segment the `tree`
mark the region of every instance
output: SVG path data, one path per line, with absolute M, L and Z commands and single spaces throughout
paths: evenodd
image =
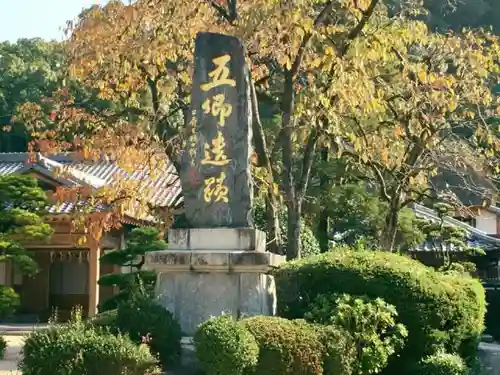
M 300 239 L 302 251 L 302 256 L 305 257 L 318 254 L 321 252 L 320 244 L 313 230 L 307 222 L 302 224 L 302 234 Z M 268 227 L 266 224 L 267 217 L 266 216 L 266 210 L 265 201 L 261 199 L 256 199 L 254 202 L 254 223 L 256 228 L 265 232 L 266 232 L 266 238 L 272 237 L 267 233 Z M 279 218 L 281 238 L 283 246 L 283 250 L 287 248 L 287 228 L 286 224 L 287 210 L 284 206 L 279 212 Z M 269 245 L 269 241 L 267 241 L 267 250 L 270 251 L 274 250 Z
M 5 262 L 11 262 L 16 269 L 26 275 L 33 275 L 37 270 L 37 264 L 27 251 L 23 244 L 26 241 L 47 241 L 52 233 L 52 229 L 50 225 L 43 222 L 42 214 L 44 213 L 47 205 L 46 197 L 44 191 L 38 187 L 35 179 L 31 176 L 17 175 L 9 175 L 5 176 L 0 176 L 0 261 Z
M 389 204 L 381 244 L 390 251 L 394 247 L 399 212 L 411 202 L 423 198 L 428 192 L 428 179 L 438 166 L 458 170 L 465 160 L 479 169 L 487 162 L 483 156 L 474 155 L 474 144 L 479 138 L 489 140 L 491 133 L 480 119 L 493 107 L 494 99 L 489 89 L 496 67 L 496 38 L 487 33 L 439 34 L 429 31 L 422 22 L 414 21 L 415 7 L 400 7 L 398 17 L 393 17 L 393 2 L 378 0 L 309 0 L 296 4 L 263 0 L 221 2 L 205 0 L 158 0 L 152 1 L 139 0 L 128 6 L 114 0 L 104 7 L 95 6 L 82 14 L 76 23 L 70 25 L 71 40 L 67 47 L 73 76 L 85 85 L 99 90 L 101 98 L 123 102 L 127 110 L 137 114 L 135 124 L 159 142 L 175 164 L 183 144 L 183 130 L 188 117 L 194 37 L 198 31 L 216 31 L 240 37 L 246 45 L 252 76 L 251 83 L 254 143 L 257 163 L 267 198 L 269 233 L 277 233 L 278 201 L 276 194 L 278 184 L 287 206 L 288 259 L 300 257 L 301 219 L 305 197 L 318 147 L 362 165 L 369 171 L 365 178 L 377 184 L 380 197 Z M 275 132 L 264 132 L 265 120 L 260 118 L 259 111 L 264 109 L 270 118 L 277 118 Z M 110 132 L 118 122 L 109 120 L 120 116 L 116 112 L 104 122 Z M 474 136 L 460 134 L 455 130 L 467 127 Z M 90 120 L 91 129 L 100 129 Z
M 358 53 L 363 54 L 363 50 L 384 57 L 384 66 L 378 57 L 373 60 L 367 59 L 362 62 L 362 71 L 368 72 L 373 61 L 375 70 L 367 76 L 365 82 L 369 82 L 364 95 L 369 101 L 361 106 L 356 104 L 361 98 L 349 98 L 350 104 L 345 103 L 348 110 L 351 121 L 348 130 L 352 137 L 349 145 L 339 144 L 347 154 L 371 169 L 373 179 L 378 184 L 380 195 L 390 206 L 381 243 L 386 249 L 393 249 L 399 211 L 407 205 L 430 195 L 429 179 L 440 170 L 446 170 L 462 176 L 475 171 L 486 170 L 491 162 L 487 154 L 474 152 L 478 144 L 484 140 L 490 149 L 497 149 L 498 143 L 484 119 L 485 113 L 492 113 L 496 101 L 491 92 L 492 84 L 495 80 L 497 47 L 494 36 L 488 33 L 432 34 L 422 23 L 412 22 L 402 24 L 398 21 L 385 30 L 389 32 L 384 40 L 377 36 L 371 40 L 361 41 L 357 47 Z
M 4 42 L 0 43 L 0 152 L 21 152 L 26 151 L 31 129 L 27 129 L 23 122 L 15 120 L 15 115 L 19 106 L 27 102 L 42 104 L 44 98 L 50 95 L 62 84 L 64 57 L 62 45 L 56 42 L 47 42 L 36 38 L 34 39 L 20 39 L 16 43 Z
M 384 229 L 384 220 L 387 215 L 388 209 L 388 204 L 380 199 L 376 190 L 369 191 L 366 187 L 359 183 L 357 184 L 347 184 L 333 187 L 330 192 L 324 196 L 322 201 L 326 208 L 326 213 L 331 223 L 330 238 L 336 243 L 352 246 L 362 245 L 367 248 L 378 249 L 378 241 Z M 419 226 L 420 222 L 411 209 L 407 208 L 401 211 L 398 220 L 397 235 L 395 247 L 400 250 L 408 250 L 420 245 L 425 241 L 425 235 Z
M 305 126 L 305 113 L 296 113 L 297 95 L 303 80 L 310 70 L 317 68 L 324 73 L 329 71 L 334 60 L 345 56 L 352 40 L 359 36 L 379 1 L 363 2 L 358 9 L 358 2 L 339 3 L 335 1 L 308 1 L 298 6 L 290 6 L 265 0 L 241 3 L 231 0 L 226 8 L 222 3 L 207 1 L 185 4 L 181 0 L 152 2 L 138 1 L 128 7 L 116 1 L 103 8 L 95 7 L 84 13 L 72 29 L 72 42 L 69 46 L 74 70 L 83 81 L 94 87 L 101 87 L 102 94 L 112 97 L 123 95 L 130 98 L 131 105 L 139 106 L 137 93 L 149 90 L 151 106 L 142 109 L 151 120 L 158 137 L 167 140 L 173 135 L 178 135 L 183 122 L 172 122 L 169 115 L 183 113 L 185 122 L 187 111 L 186 100 L 189 96 L 190 70 L 194 37 L 197 31 L 209 29 L 238 36 L 246 42 L 251 60 L 252 76 L 252 104 L 255 120 L 254 126 L 255 144 L 259 164 L 266 173 L 266 180 L 269 191 L 268 200 L 273 216 L 277 219 L 277 203 L 274 197 L 274 181 L 276 176 L 284 177 L 282 187 L 288 209 L 288 240 L 287 258 L 300 257 L 300 219 L 303 200 L 310 174 L 311 165 L 320 133 L 314 118 L 310 129 Z M 281 101 L 279 112 L 281 123 L 275 144 L 268 147 L 258 113 L 257 84 L 266 81 L 275 83 L 274 89 L 283 86 L 274 93 Z M 294 169 L 297 161 L 291 155 L 297 150 L 292 139 L 301 133 L 300 140 L 306 139 L 307 146 L 301 154 L 302 168 L 297 178 Z M 282 147 L 283 170 L 273 169 L 273 149 Z M 175 146 L 170 141 L 166 148 L 172 160 L 176 160 Z M 336 51 L 327 38 L 336 39 L 344 45 Z M 332 16 L 341 10 L 342 18 L 334 20 Z M 333 22 L 342 23 L 340 28 L 333 27 Z M 186 20 L 179 25 L 178 19 Z
M 445 223 L 445 216 L 451 216 L 455 208 L 450 205 L 442 203 L 438 203 L 433 207 L 436 212 L 439 219 L 438 221 L 421 220 L 418 224 L 419 228 L 426 235 L 426 244 L 430 245 L 431 249 L 441 257 L 442 261 L 440 269 L 444 271 L 449 271 L 459 264 L 453 257 L 454 253 L 464 254 L 469 256 L 476 255 L 483 255 L 486 253 L 482 249 L 468 244 L 468 234 L 464 229 L 457 226 L 449 225 Z M 471 272 L 475 271 L 475 265 L 470 262 L 460 262 L 466 271 Z
M 161 235 L 158 230 L 151 228 L 135 228 L 130 233 L 126 248 L 114 250 L 103 255 L 99 261 L 103 264 L 108 264 L 123 267 L 130 267 L 131 271 L 128 273 L 114 273 L 101 276 L 98 282 L 100 286 L 117 287 L 119 292 L 101 303 L 99 307 L 100 312 L 116 309 L 120 303 L 130 300 L 133 294 L 142 290 L 148 294 L 153 294 L 156 281 L 156 272 L 142 269 L 145 261 L 145 256 L 146 252 L 151 251 L 165 250 L 167 247 L 167 243 L 161 239 Z

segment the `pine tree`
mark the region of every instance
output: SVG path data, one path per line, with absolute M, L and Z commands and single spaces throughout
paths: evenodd
M 154 293 L 154 288 L 156 280 L 156 272 L 149 270 L 143 270 L 142 268 L 145 262 L 145 256 L 146 252 L 151 251 L 163 250 L 167 248 L 167 243 L 162 239 L 159 231 L 154 228 L 136 228 L 131 231 L 130 236 L 125 249 L 118 250 L 114 250 L 102 256 L 100 260 L 101 264 L 105 264 L 131 268 L 131 272 L 127 273 L 115 273 L 104 275 L 100 278 L 98 282 L 100 286 L 111 286 L 119 288 L 119 292 L 101 303 L 98 308 L 100 312 L 116 309 L 121 302 L 129 300 L 136 291 L 142 290 L 151 295 Z
M 10 262 L 17 272 L 29 276 L 35 274 L 38 270 L 37 264 L 24 245 L 27 241 L 34 241 L 39 242 L 48 241 L 53 231 L 51 226 L 43 221 L 42 216 L 45 212 L 47 205 L 46 193 L 37 185 L 37 180 L 31 176 L 21 175 L 0 176 L 0 262 Z M 0 286 L 0 318 L 12 313 L 19 304 L 19 297 L 10 286 Z

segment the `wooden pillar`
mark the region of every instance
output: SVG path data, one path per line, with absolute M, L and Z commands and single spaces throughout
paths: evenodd
M 100 274 L 100 246 L 91 246 L 89 249 L 89 281 L 89 295 L 88 314 L 88 318 L 98 313 L 97 308 L 99 301 L 99 290 L 98 281 Z

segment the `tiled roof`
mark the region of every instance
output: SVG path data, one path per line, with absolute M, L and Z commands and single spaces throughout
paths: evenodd
M 45 157 L 38 154 L 36 162 L 30 162 L 28 153 L 0 153 L 0 175 L 4 175 L 32 170 L 49 175 L 59 180 L 63 184 L 72 186 L 86 184 L 97 188 L 110 183 L 119 175 L 127 179 L 137 179 L 143 176 L 145 170 L 137 170 L 130 174 L 119 168 L 115 163 L 106 161 L 89 162 L 76 161 L 71 154 L 64 154 Z M 153 180 L 145 181 L 145 189 L 151 191 L 147 199 L 152 205 L 166 207 L 176 207 L 182 202 L 181 185 L 174 167 L 171 163 L 167 163 L 166 169 L 160 178 Z M 86 206 L 87 202 L 74 203 L 69 201 L 62 204 L 51 206 L 48 212 L 55 213 L 69 213 L 79 210 L 79 206 Z M 54 176 L 53 172 L 62 166 L 67 168 L 63 178 Z M 104 208 L 96 207 L 96 211 Z
M 469 237 L 468 242 L 468 246 L 475 246 L 483 248 L 485 250 L 500 249 L 500 239 L 489 235 L 484 232 L 465 223 L 450 217 L 445 217 L 444 221 L 446 224 L 459 227 L 465 230 Z M 412 208 L 416 216 L 431 221 L 439 221 L 440 219 L 436 211 L 419 204 L 414 204 Z M 432 245 L 425 243 L 415 249 L 419 251 L 432 251 Z
M 7 163 L 0 162 L 0 175 L 4 175 L 14 173 L 23 168 L 25 164 L 21 162 Z

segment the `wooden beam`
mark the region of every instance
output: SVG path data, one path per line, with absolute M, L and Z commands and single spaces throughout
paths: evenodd
M 98 311 L 97 307 L 99 302 L 99 290 L 98 281 L 100 274 L 100 264 L 99 260 L 101 251 L 99 246 L 92 246 L 89 250 L 89 280 L 88 278 L 89 292 L 88 317 L 95 315 Z
M 87 238 L 86 234 L 80 233 L 53 233 L 51 237 L 47 242 L 35 241 L 23 241 L 22 237 L 13 235 L 13 238 L 21 242 L 28 248 L 48 248 L 55 247 L 78 248 L 88 248 L 89 244 L 83 240 Z M 111 235 L 105 234 L 101 240 L 101 248 L 120 248 L 120 238 L 114 237 Z

